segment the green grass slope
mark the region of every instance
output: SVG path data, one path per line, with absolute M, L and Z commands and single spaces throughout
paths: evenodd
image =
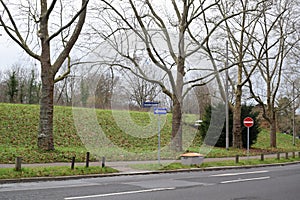
M 64 107 L 56 106 L 54 110 L 54 131 L 55 151 L 50 152 L 37 149 L 37 138 L 39 114 L 39 106 L 35 105 L 5 104 L 0 104 L 0 163 L 13 163 L 16 156 L 22 156 L 25 163 L 46 162 L 58 162 L 65 161 L 69 162 L 72 156 L 76 156 L 77 161 L 84 161 L 85 154 L 88 150 L 83 143 L 79 135 L 75 125 L 79 126 L 88 126 L 85 124 L 82 125 L 74 121 L 72 107 Z M 113 154 L 107 159 L 111 160 L 134 159 L 134 153 L 151 152 L 156 153 L 157 145 L 157 127 L 156 118 L 151 119 L 151 115 L 147 112 L 131 112 L 104 110 L 91 110 L 96 113 L 97 123 L 103 132 L 104 136 L 109 143 L 104 146 L 100 140 L 97 144 L 102 151 L 98 157 L 92 157 L 91 160 L 99 159 L 99 156 L 109 153 Z M 161 132 L 161 145 L 166 146 L 170 138 L 171 122 L 171 117 L 169 114 L 164 122 Z M 146 136 L 141 135 L 142 133 L 134 133 L 135 129 L 130 124 L 136 124 L 141 129 L 145 127 Z M 132 152 L 133 154 L 131 158 L 124 156 L 125 153 L 120 151 Z M 75 108 L 84 110 L 82 115 L 89 109 Z M 152 124 L 149 124 L 152 119 Z M 94 140 L 96 136 L 91 139 Z M 86 121 L 84 118 L 82 121 Z
M 109 161 L 118 160 L 126 160 L 157 159 L 157 148 L 158 143 L 157 134 L 158 130 L 157 117 L 147 112 L 99 110 L 56 106 L 54 110 L 54 131 L 55 151 L 42 151 L 37 148 L 37 137 L 39 117 L 39 105 L 34 105 L 6 104 L 0 103 L 0 163 L 14 163 L 16 157 L 21 155 L 24 163 L 55 162 L 69 162 L 74 155 L 77 161 L 85 162 L 85 156 L 87 151 L 91 151 L 91 161 L 100 160 L 104 155 Z M 269 133 L 264 130 L 259 135 L 257 142 L 251 150 L 251 154 L 292 151 L 300 151 L 300 143 L 297 138 L 296 146 L 292 146 L 292 137 L 288 135 L 278 134 L 278 149 L 269 148 Z M 166 116 L 161 116 L 161 145 L 162 149 L 161 156 L 162 159 L 171 159 L 178 158 L 178 154 L 172 154 L 168 149 L 171 136 L 171 113 Z M 196 130 L 191 125 L 197 116 L 188 115 L 184 124 L 184 140 L 191 141 L 184 146 L 191 151 L 198 152 L 201 145 L 200 140 L 195 134 Z M 213 148 L 208 157 L 222 157 L 246 154 L 246 150 L 232 149 L 228 151 L 222 148 Z M 90 118 L 90 113 L 94 114 L 95 119 Z

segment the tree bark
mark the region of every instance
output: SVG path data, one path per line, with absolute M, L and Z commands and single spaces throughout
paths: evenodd
M 182 115 L 183 91 L 183 87 L 184 67 L 184 63 L 185 61 L 183 57 L 179 56 L 178 59 L 177 67 L 177 71 L 176 84 L 175 91 L 173 91 L 173 95 L 172 99 L 173 105 L 172 128 L 172 140 L 171 145 L 172 143 L 171 149 L 177 152 L 183 151 L 182 150 Z
M 38 148 L 45 150 L 54 150 L 53 129 L 53 104 L 54 82 L 54 78 L 51 64 L 50 51 L 50 43 L 48 39 L 49 37 L 48 28 L 48 24 L 49 16 L 46 14 L 48 11 L 47 1 L 43 0 L 41 3 L 41 10 L 42 16 L 40 20 L 40 37 L 42 49 L 40 59 L 41 67 L 41 71 L 42 91 L 40 103 L 40 119 L 38 137 Z
M 241 120 L 241 104 L 242 88 L 241 86 L 237 86 L 236 93 L 236 100 L 234 108 L 233 117 L 233 147 L 236 148 L 242 148 L 243 145 L 242 140 Z
M 54 79 L 49 72 L 49 66 L 48 68 L 44 66 L 42 69 L 41 78 L 42 76 L 42 93 L 40 103 L 40 120 L 38 138 L 38 148 L 45 150 L 54 150 L 53 128 L 53 103 L 54 83 Z
M 172 146 L 171 148 L 177 152 L 178 152 L 182 151 L 183 147 L 182 146 L 182 116 L 183 94 L 183 90 L 185 71 L 185 55 L 186 57 L 185 50 L 185 34 L 186 22 L 188 10 L 187 6 L 185 4 L 184 9 L 184 10 L 182 14 L 182 19 L 180 23 L 179 34 L 179 42 L 178 40 L 179 53 L 176 61 L 177 67 L 176 80 L 176 84 L 173 88 L 173 99 L 172 97 L 173 105 L 173 109 L 172 130 L 172 143 L 171 141 Z
M 270 124 L 271 128 L 270 126 L 271 130 L 270 128 L 270 147 L 276 148 L 277 144 L 276 137 L 277 124 L 276 119 L 276 113 L 272 112 L 272 116 Z
M 182 111 L 181 104 L 175 97 L 175 100 L 173 102 L 172 128 L 172 136 L 171 149 L 174 151 L 178 152 L 182 151 Z

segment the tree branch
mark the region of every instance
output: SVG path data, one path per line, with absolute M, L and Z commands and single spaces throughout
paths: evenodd
M 65 26 L 61 27 L 58 31 L 53 34 L 48 38 L 47 38 L 46 42 L 48 42 L 57 36 L 64 30 L 72 25 L 79 16 L 81 16 L 81 14 L 83 14 L 85 18 L 87 7 L 89 0 L 82 0 L 82 6 L 81 8 L 76 14 Z M 80 21 L 80 18 L 78 23 L 79 24 L 80 24 L 81 19 Z M 47 15 L 51 13 L 49 12 L 47 12 Z M 79 28 L 79 26 L 78 24 L 77 27 L 75 28 Z M 54 7 L 53 3 L 51 6 L 53 5 Z
M 69 54 L 74 45 L 78 38 L 83 26 L 85 20 L 87 8 L 87 3 L 88 5 L 89 0 L 82 0 L 82 7 L 80 11 L 78 12 L 76 16 L 79 15 L 79 19 L 77 24 L 72 35 L 71 36 L 65 47 L 58 57 L 53 65 L 54 70 L 55 74 L 60 68 L 63 63 Z M 59 32 L 58 33 L 59 35 Z
M 3 1 L 4 0 L 0 0 L 1 4 L 3 5 L 4 9 L 7 13 L 9 17 L 9 19 L 13 26 L 13 28 L 8 27 L 5 23 L 0 14 L 0 23 L 3 27 L 5 31 L 9 36 L 12 39 L 24 50 L 32 57 L 38 60 L 40 60 L 40 56 L 36 54 L 31 50 L 30 49 L 24 40 L 19 31 L 13 17 L 12 16 L 10 11 L 6 5 Z M 12 31 L 16 34 L 17 38 L 10 32 Z

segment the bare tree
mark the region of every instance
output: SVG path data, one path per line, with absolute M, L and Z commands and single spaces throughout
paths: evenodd
M 202 85 L 204 86 L 199 86 L 194 88 L 194 92 L 196 96 L 198 105 L 199 107 L 199 113 L 200 119 L 202 119 L 205 112 L 205 109 L 210 105 L 211 101 L 211 95 L 207 85 Z
M 261 48 L 257 48 L 258 52 L 257 58 L 254 59 L 248 55 L 248 50 L 254 41 L 254 38 L 257 33 L 257 28 L 259 25 L 259 21 L 263 12 L 263 8 L 270 5 L 263 1 L 241 0 L 237 1 L 224 1 L 219 8 L 224 18 L 232 13 L 241 13 L 241 14 L 225 21 L 225 25 L 221 27 L 223 28 L 225 35 L 219 39 L 227 39 L 228 43 L 227 49 L 228 49 L 227 54 L 224 50 L 227 47 L 222 46 L 223 50 L 221 49 L 217 47 L 213 56 L 215 56 L 217 60 L 223 61 L 228 59 L 227 67 L 230 72 L 228 77 L 233 93 L 233 102 L 229 104 L 229 108 L 233 111 L 233 141 L 232 143 L 235 148 L 243 148 L 242 139 L 241 112 L 243 93 L 243 89 L 246 84 L 255 71 L 258 61 L 265 52 Z M 225 92 L 223 88 L 221 79 L 217 76 L 220 89 L 221 90 L 223 99 L 225 100 Z M 227 58 L 224 57 L 228 54 Z
M 143 102 L 148 101 L 158 101 L 157 98 L 160 92 L 159 87 L 159 86 L 153 83 L 147 81 L 132 74 L 125 71 L 123 74 L 124 90 L 125 88 L 126 92 L 130 95 L 130 100 L 134 106 L 138 106 L 140 109 L 143 105 Z M 154 77 L 155 75 L 154 71 L 153 73 L 152 71 Z M 150 73 L 152 73 L 151 72 L 147 72 Z
M 31 104 L 38 104 L 40 99 L 41 85 L 39 81 L 37 79 L 37 73 L 33 70 L 31 70 L 30 77 L 28 81 L 28 103 Z
M 16 102 L 16 98 L 18 94 L 19 83 L 18 80 L 16 73 L 16 71 L 12 71 L 9 75 L 9 77 L 7 81 L 7 94 L 9 98 L 9 102 L 11 103 L 15 103 Z
M 27 1 L 23 3 L 15 4 L 5 0 L 0 0 L 1 6 L 0 24 L 8 36 L 15 42 L 30 56 L 40 62 L 41 71 L 42 91 L 40 105 L 40 119 L 38 137 L 38 148 L 46 150 L 54 150 L 53 131 L 53 99 L 54 83 L 59 80 L 63 79 L 69 72 L 64 73 L 59 77 L 55 78 L 69 54 L 78 38 L 86 18 L 87 5 L 90 0 L 82 0 L 79 10 L 72 7 L 69 1 L 63 1 L 51 0 L 53 1 L 43 0 L 35 3 L 31 1 Z M 77 12 L 71 17 L 64 21 L 65 14 L 73 10 L 77 10 Z M 63 38 L 61 47 L 58 45 L 58 41 L 61 41 L 61 38 Z M 55 23 L 58 21 L 65 22 L 61 23 Z
M 95 107 L 97 108 L 106 109 L 110 109 L 111 107 L 111 103 L 114 87 L 117 82 L 118 78 L 115 78 L 113 74 L 114 73 L 104 73 L 98 76 L 101 76 L 96 78 L 98 79 L 95 91 Z
M 278 109 L 277 108 L 276 102 L 282 81 L 282 76 L 287 63 L 287 58 L 291 51 L 299 41 L 299 38 L 295 38 L 293 37 L 297 30 L 294 26 L 294 24 L 297 19 L 293 17 L 295 10 L 296 2 L 292 0 L 290 1 L 279 1 L 269 9 L 264 10 L 260 23 L 262 38 L 257 37 L 251 47 L 251 55 L 260 62 L 257 64 L 259 71 L 259 76 L 255 76 L 251 79 L 249 79 L 249 83 L 251 95 L 263 108 L 263 116 L 269 123 L 271 127 L 270 134 L 270 147 L 276 147 L 276 138 L 277 122 L 276 118 Z M 262 95 L 254 88 L 259 86 L 253 86 L 254 80 L 258 78 L 260 76 L 263 83 L 264 91 Z M 257 50 L 257 46 L 265 51 L 262 57 L 258 58 Z
M 274 12 L 277 5 L 270 1 L 263 1 L 241 0 L 239 1 L 225 1 L 219 8 L 224 17 L 234 12 L 241 12 L 241 15 L 232 18 L 226 21 L 224 26 L 222 27 L 227 36 L 223 38 L 227 38 L 229 46 L 229 54 L 228 58 L 229 62 L 227 66 L 230 71 L 229 79 L 234 93 L 234 97 L 232 105 L 229 105 L 234 114 L 233 125 L 233 146 L 237 148 L 242 148 L 241 121 L 241 108 L 242 98 L 248 95 L 242 96 L 249 81 L 251 89 L 251 80 L 260 80 L 261 75 L 256 74 L 261 71 L 261 64 L 266 62 L 270 63 L 277 58 L 276 57 L 273 52 L 277 52 L 280 41 L 283 37 L 277 37 L 275 30 L 287 9 L 283 9 L 277 12 Z M 224 50 L 216 48 L 215 53 L 216 60 L 223 61 L 225 60 L 224 55 L 228 54 Z M 279 78 L 278 71 L 272 71 L 269 75 L 273 76 L 270 83 L 275 85 L 273 78 Z M 225 94 L 220 77 L 217 76 L 219 84 L 221 88 L 222 96 L 225 100 Z M 261 104 L 265 100 L 264 95 L 256 93 L 253 97 L 264 99 L 260 102 Z M 290 35 L 290 32 L 286 29 L 282 30 L 282 34 Z M 268 87 L 266 83 L 259 83 L 264 87 Z M 280 49 L 290 51 L 285 47 Z M 268 98 L 272 99 L 273 97 Z
M 172 137 L 171 148 L 176 151 L 182 151 L 182 110 L 183 100 L 187 94 L 193 87 L 198 86 L 213 79 L 216 72 L 208 67 L 207 52 L 206 44 L 217 28 L 221 24 L 229 17 L 223 18 L 216 9 L 220 1 L 196 1 L 192 0 L 174 1 L 161 1 L 155 3 L 149 0 L 143 1 L 139 0 L 135 1 L 130 0 L 121 2 L 101 0 L 97 7 L 101 16 L 98 23 L 101 27 L 101 33 L 96 24 L 92 25 L 94 31 L 97 32 L 109 47 L 106 46 L 106 54 L 102 56 L 108 65 L 121 67 L 130 71 L 137 76 L 152 83 L 159 85 L 163 93 L 167 95 L 172 101 Z M 141 64 L 139 57 L 144 57 L 146 62 L 151 63 L 151 65 L 160 78 L 152 77 L 143 70 L 145 66 Z M 118 54 L 114 54 L 107 49 L 111 49 Z
M 36 72 L 33 70 L 30 71 L 28 68 L 18 65 L 13 65 L 11 68 L 6 71 L 5 72 L 5 78 L 2 82 L 2 83 L 6 82 L 6 86 L 7 87 L 2 90 L 1 91 L 3 96 L 9 96 L 9 102 L 14 103 L 20 103 L 24 104 L 28 103 L 30 104 L 37 103 L 39 102 L 40 84 L 36 76 Z M 2 102 L 7 102 L 6 98 L 3 98 Z M 6 95 L 5 93 L 6 90 Z
M 292 129 L 293 111 L 293 107 L 291 102 L 293 102 L 287 97 L 283 97 L 278 99 L 278 109 L 276 119 L 277 117 L 277 124 L 278 128 L 281 132 L 288 133 L 292 133 Z
M 89 87 L 87 83 L 87 81 L 86 83 L 83 79 L 83 77 L 80 82 L 80 86 L 81 98 L 80 98 L 82 106 L 85 107 L 87 106 L 87 102 L 89 95 Z

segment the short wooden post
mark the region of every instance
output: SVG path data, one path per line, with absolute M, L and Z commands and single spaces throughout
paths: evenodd
M 87 152 L 86 155 L 86 167 L 88 168 L 89 167 L 90 153 L 91 152 Z
M 280 160 L 280 153 L 277 153 L 277 160 Z
M 17 157 L 15 161 L 16 161 L 15 164 L 15 170 L 17 171 L 21 171 L 22 157 Z
M 295 152 L 292 152 L 292 158 L 295 158 Z
M 75 157 L 74 156 L 72 157 L 71 170 L 74 170 L 75 162 Z
M 239 155 L 236 155 L 235 159 L 235 163 L 239 163 Z
M 285 153 L 285 158 L 288 159 L 289 157 L 288 152 Z
M 105 166 L 105 157 L 102 157 L 102 168 L 106 167 Z
M 261 161 L 264 161 L 264 154 L 261 154 Z

